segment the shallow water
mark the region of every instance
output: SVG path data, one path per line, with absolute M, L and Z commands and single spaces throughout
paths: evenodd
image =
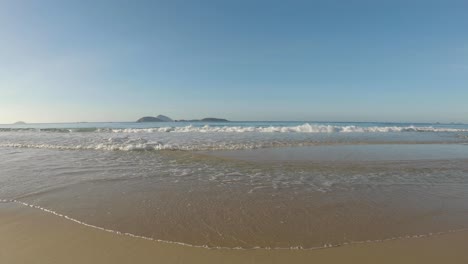
M 335 245 L 357 241 L 377 240 L 468 228 L 468 134 L 466 126 L 426 124 L 345 124 L 261 123 L 203 124 L 155 123 L 151 124 L 119 123 L 101 123 L 97 124 L 64 124 L 30 125 L 26 127 L 4 126 L 0 132 L 0 199 L 14 199 L 46 208 L 93 225 L 161 240 L 213 247 L 315 248 L 330 244 Z

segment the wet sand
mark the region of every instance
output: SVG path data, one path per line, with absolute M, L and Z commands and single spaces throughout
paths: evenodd
M 422 238 L 405 239 L 374 243 L 366 243 L 319 250 L 212 250 L 151 241 L 107 232 L 84 226 L 42 211 L 12 203 L 1 203 L 0 208 L 0 262 L 13 264 L 20 263 L 176 263 L 355 263 L 468 263 L 468 232 L 458 232 Z

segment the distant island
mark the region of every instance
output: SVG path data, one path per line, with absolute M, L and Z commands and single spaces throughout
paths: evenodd
M 162 120 L 164 122 L 174 122 L 174 120 L 164 115 L 159 115 L 155 118 Z
M 140 118 L 135 122 L 174 122 L 174 120 L 166 116 L 162 115 L 158 115 L 157 117 L 148 116 Z
M 204 118 L 200 120 L 197 119 L 193 120 L 175 120 L 175 122 L 229 122 L 229 120 L 220 118 Z
M 17 125 L 25 125 L 26 123 L 27 122 L 19 121 L 12 124 Z
M 143 123 L 141 122 L 229 122 L 229 120 L 220 118 L 216 118 L 210 117 L 201 119 L 185 120 L 174 120 L 166 116 L 162 115 L 159 115 L 155 117 L 151 116 L 146 116 L 139 119 L 135 122 Z
M 143 117 L 137 120 L 136 122 L 140 122 L 138 123 L 143 122 L 164 122 L 164 121 L 158 118 L 149 116 L 145 116 L 147 117 Z

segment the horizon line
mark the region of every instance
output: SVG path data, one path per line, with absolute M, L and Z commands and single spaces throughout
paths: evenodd
M 285 122 L 283 123 L 290 122 L 319 123 L 377 123 L 400 124 L 429 124 L 452 125 L 468 125 L 468 123 L 462 122 L 442 122 L 438 121 L 434 122 L 408 121 L 340 121 L 318 120 L 249 120 L 229 120 L 226 122 L 215 122 L 195 121 L 179 119 L 174 119 L 174 121 L 164 121 L 148 122 L 126 121 L 76 121 L 54 122 L 30 122 L 19 121 L 12 123 L 0 123 L 0 125 L 19 125 L 17 126 L 26 125 L 55 124 L 68 124 L 91 123 L 196 123 L 194 122 L 201 123 L 251 123 L 260 122 L 271 123 L 278 122 L 278 123 Z M 18 122 L 25 122 L 21 124 L 15 124 Z

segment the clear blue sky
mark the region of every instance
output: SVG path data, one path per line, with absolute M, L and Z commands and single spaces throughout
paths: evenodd
M 212 116 L 240 120 L 418 121 L 468 122 L 468 1 L 396 1 L 348 1 L 253 1 L 228 0 L 224 1 L 134 1 L 0 0 L 0 124 L 22 120 L 29 122 L 101 121 L 126 121 L 149 115 L 165 114 L 176 119 Z

